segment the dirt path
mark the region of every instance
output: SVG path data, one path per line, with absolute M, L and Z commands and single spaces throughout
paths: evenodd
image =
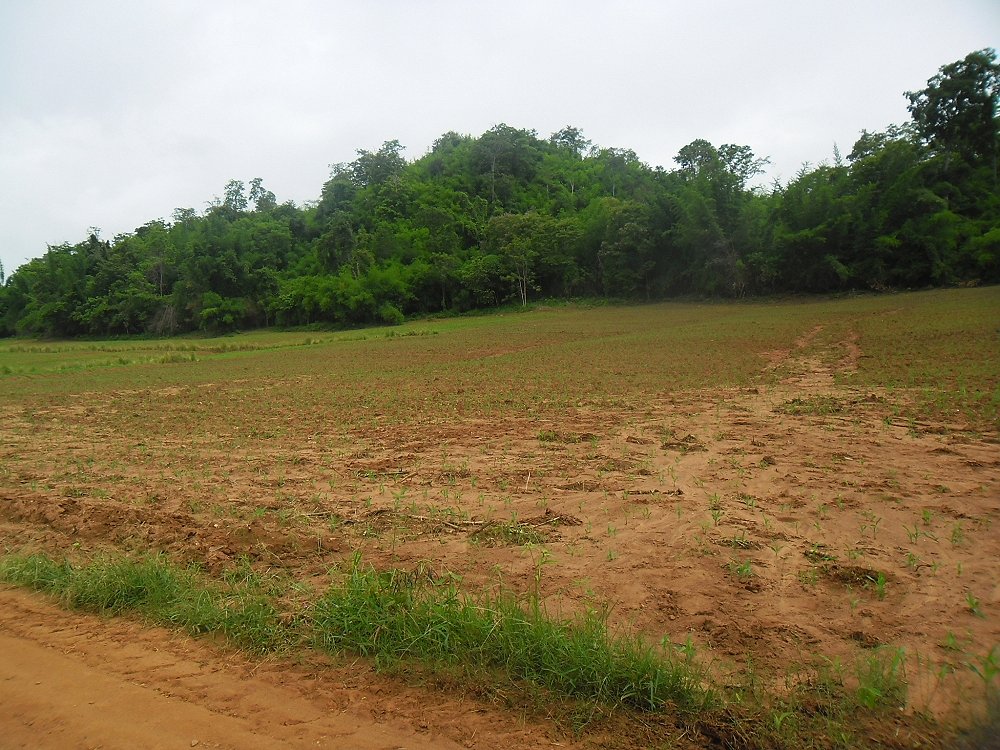
M 160 629 L 149 629 L 120 618 L 111 620 L 63 611 L 41 597 L 20 591 L 0 589 L 0 748 L 153 748 L 356 748 L 364 750 L 455 748 L 471 745 L 505 747 L 539 746 L 537 733 L 534 742 L 519 734 L 499 737 L 486 726 L 496 721 L 479 707 L 444 699 L 437 710 L 450 711 L 453 725 L 442 727 L 451 738 L 428 727 L 437 711 L 415 705 L 412 697 L 397 692 L 391 704 L 379 697 L 379 678 L 360 674 L 375 690 L 368 692 L 343 683 L 342 669 L 321 676 L 307 665 L 256 664 L 207 644 Z

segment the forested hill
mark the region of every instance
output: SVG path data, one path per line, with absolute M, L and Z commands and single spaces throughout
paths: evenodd
M 534 131 L 499 125 L 477 137 L 446 132 L 423 157 L 409 163 L 395 140 L 334 168 L 316 203 L 303 207 L 281 202 L 258 180 L 228 182 L 223 195 L 201 214 L 192 209 L 175 209 L 171 222 L 157 219 L 111 241 L 92 235 L 79 244 L 50 247 L 45 255 L 17 269 L 0 289 L 0 333 L 61 336 L 238 329 L 269 325 L 395 323 L 412 314 L 462 310 L 547 297 L 602 296 L 643 300 L 683 294 L 738 296 L 765 293 L 907 288 L 970 282 L 1000 283 L 1000 198 L 997 173 L 1000 72 L 995 50 L 988 48 L 942 68 L 922 91 L 909 93 L 911 121 L 875 134 L 863 131 L 850 153 L 799 171 L 789 183 L 765 190 L 748 187 L 767 162 L 745 146 L 694 141 L 679 151 L 673 170 L 647 167 L 631 150 L 595 147 L 573 126 L 541 139 Z

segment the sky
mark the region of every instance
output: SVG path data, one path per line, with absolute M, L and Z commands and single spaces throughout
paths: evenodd
M 787 182 L 803 164 L 831 161 L 835 142 L 846 155 L 863 128 L 873 132 L 908 120 L 904 91 L 920 90 L 939 68 L 977 49 L 1000 46 L 1000 5 L 993 0 L 736 1 L 448 0 L 86 0 L 0 0 L 0 258 L 8 275 L 21 263 L 44 254 L 49 245 L 81 242 L 93 226 L 107 240 L 187 206 L 202 212 L 229 180 L 260 177 L 281 203 L 316 201 L 334 163 L 353 161 L 358 149 L 376 150 L 386 140 L 399 139 L 411 161 L 426 153 L 436 138 L 449 130 L 477 136 L 499 123 L 537 131 L 542 138 L 570 124 L 600 147 L 632 148 L 648 165 L 672 168 L 678 149 L 696 139 L 744 145 L 771 161 L 766 179 Z

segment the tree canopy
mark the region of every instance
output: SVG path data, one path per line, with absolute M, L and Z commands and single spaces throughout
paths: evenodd
M 912 121 L 873 133 L 863 131 L 845 160 L 835 148 L 832 162 L 803 167 L 790 181 L 764 189 L 751 186 L 768 162 L 745 145 L 694 141 L 679 150 L 673 171 L 645 165 L 631 149 L 595 146 L 578 127 L 568 126 L 546 137 L 501 123 L 478 137 L 445 132 L 422 157 L 407 162 L 399 141 L 387 141 L 374 151 L 360 149 L 353 163 L 335 164 L 314 205 L 281 204 L 260 178 L 229 181 L 204 213 L 186 207 L 107 241 L 95 229 L 80 243 L 54 246 L 5 278 L 0 267 L 0 334 L 61 336 L 224 331 L 270 325 L 398 323 L 406 316 L 530 301 L 542 297 L 601 296 L 649 300 L 682 294 L 735 296 L 788 292 L 822 292 L 1000 281 L 1000 196 L 997 189 L 999 67 L 994 50 L 986 48 L 941 68 L 922 91 L 907 92 Z

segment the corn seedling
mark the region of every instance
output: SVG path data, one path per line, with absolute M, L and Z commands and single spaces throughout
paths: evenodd
M 742 562 L 730 561 L 727 565 L 729 572 L 742 580 L 749 578 L 753 575 L 752 568 L 750 559 Z
M 952 546 L 958 547 L 964 543 L 965 539 L 964 529 L 961 522 L 957 522 L 952 529 L 950 539 Z
M 985 614 L 982 612 L 980 599 L 970 592 L 966 594 L 965 599 L 968 611 L 977 617 L 985 619 Z

